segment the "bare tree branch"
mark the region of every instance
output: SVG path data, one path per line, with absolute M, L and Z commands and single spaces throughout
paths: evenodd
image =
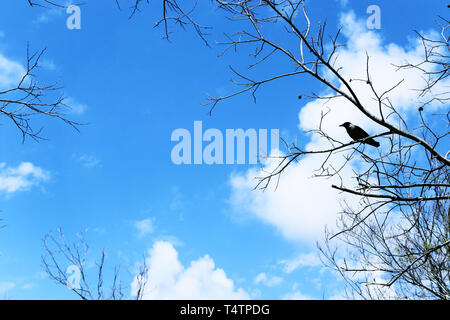
M 61 229 L 58 229 L 56 235 L 49 233 L 44 237 L 43 244 L 45 253 L 42 257 L 42 261 L 44 270 L 49 277 L 58 284 L 68 288 L 80 298 L 84 300 L 101 300 L 105 299 L 116 300 L 120 300 L 124 298 L 124 293 L 119 273 L 120 267 L 115 265 L 108 295 L 104 282 L 106 251 L 102 250 L 100 258 L 95 264 L 97 268 L 96 277 L 94 273 L 92 279 L 96 278 L 96 282 L 91 282 L 91 273 L 86 265 L 89 254 L 89 247 L 84 238 L 84 234 L 77 235 L 77 241 L 70 243 L 66 240 L 65 236 Z M 144 260 L 136 276 L 138 280 L 137 285 L 137 293 L 135 298 L 139 300 L 143 298 L 145 287 L 147 280 L 148 269 Z M 73 287 L 68 276 L 67 270 L 72 270 L 75 274 L 76 285 Z
M 61 88 L 55 83 L 47 85 L 37 82 L 35 73 L 39 67 L 39 62 L 46 49 L 32 53 L 30 51 L 29 46 L 27 46 L 27 60 L 26 71 L 15 87 L 0 91 L 0 118 L 8 118 L 20 132 L 24 141 L 27 136 L 35 140 L 44 139 L 41 133 L 43 128 L 35 129 L 32 124 L 32 120 L 39 117 L 59 119 L 73 128 L 78 131 L 78 126 L 81 124 L 67 118 L 67 113 L 72 108 L 64 102 L 65 98 L 60 92 Z

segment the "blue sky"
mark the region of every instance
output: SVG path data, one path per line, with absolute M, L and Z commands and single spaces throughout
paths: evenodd
M 303 223 L 301 219 L 314 213 L 314 209 L 289 210 L 289 200 L 285 206 L 276 206 L 278 199 L 273 190 L 266 198 L 247 193 L 253 167 L 246 165 L 174 165 L 169 157 L 174 144 L 169 139 L 176 128 L 192 130 L 194 120 L 202 120 L 204 128 L 278 129 L 289 140 L 298 137 L 302 144 L 311 140 L 302 133 L 307 121 L 299 111 L 307 112 L 310 101 L 297 99 L 299 93 L 323 90 L 308 78 L 300 77 L 280 81 L 259 89 L 256 105 L 250 95 L 239 96 L 218 105 L 210 117 L 205 103 L 205 93 L 220 94 L 232 91 L 230 65 L 242 71 L 251 60 L 244 51 L 217 57 L 221 47 L 206 47 L 191 29 L 175 31 L 170 42 L 162 40 L 160 30 L 152 28 L 158 15 L 154 7 L 147 8 L 130 20 L 126 10 L 119 11 L 112 1 L 90 1 L 82 7 L 82 26 L 80 30 L 66 29 L 67 14 L 63 11 L 29 8 L 26 1 L 8 0 L 0 4 L 0 62 L 20 70 L 25 62 L 27 41 L 34 50 L 47 48 L 39 75 L 45 81 L 59 80 L 70 103 L 75 107 L 69 117 L 85 124 L 78 132 L 58 121 L 46 121 L 43 135 L 49 139 L 38 143 L 28 139 L 22 145 L 20 134 L 6 121 L 0 117 L 0 177 L 16 177 L 17 189 L 2 187 L 8 181 L 0 178 L 0 215 L 7 227 L 0 230 L 0 297 L 19 299 L 46 299 L 77 298 L 68 289 L 55 284 L 44 276 L 41 261 L 43 236 L 61 226 L 68 238 L 87 229 L 86 238 L 91 247 L 90 262 L 98 257 L 99 249 L 107 249 L 107 268 L 119 264 L 124 268 L 124 282 L 131 284 L 135 267 L 144 253 L 155 266 L 161 267 L 161 260 L 180 264 L 172 274 L 160 275 L 175 279 L 175 287 L 155 289 L 153 298 L 178 297 L 177 292 L 190 292 L 179 280 L 190 276 L 198 268 L 203 272 L 211 296 L 265 299 L 298 298 L 329 299 L 342 293 L 343 283 L 336 275 L 322 267 L 316 256 L 315 241 L 320 241 L 319 231 L 335 214 L 332 204 L 323 215 Z M 370 30 L 375 52 L 386 53 L 388 44 L 395 44 L 410 54 L 414 53 L 413 30 L 434 30 L 433 18 L 447 10 L 444 1 L 429 3 L 420 1 L 404 6 L 397 1 L 310 1 L 311 21 L 327 18 L 330 33 L 345 21 L 363 28 L 359 34 L 350 32 L 343 37 L 364 39 L 367 6 L 375 3 L 381 7 L 381 30 Z M 197 18 L 205 24 L 215 25 L 209 40 L 221 40 L 230 23 L 204 3 L 198 8 Z M 270 64 L 252 74 L 257 77 L 286 66 L 282 59 L 276 59 Z M 314 203 L 314 199 L 302 198 L 302 193 L 290 189 L 286 197 Z M 285 219 L 281 222 L 266 210 L 268 205 L 274 206 Z M 283 32 L 273 30 L 272 36 L 283 41 Z M 305 225 L 294 232 L 285 226 Z M 307 186 L 312 182 L 304 177 L 301 184 Z M 226 283 L 214 280 L 218 273 Z M 0 74 L 6 70 L 0 63 Z

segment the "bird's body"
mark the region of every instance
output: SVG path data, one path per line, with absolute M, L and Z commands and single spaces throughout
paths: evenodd
M 371 145 L 375 147 L 379 147 L 380 146 L 379 142 L 375 141 L 373 138 L 365 139 L 370 136 L 369 135 L 369 134 L 359 127 L 350 123 L 351 122 L 346 122 L 339 126 L 341 126 L 345 128 L 349 136 L 354 140 L 363 140 L 360 142 Z

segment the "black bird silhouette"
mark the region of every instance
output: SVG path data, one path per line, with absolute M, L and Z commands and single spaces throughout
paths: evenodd
M 350 123 L 351 122 L 346 122 L 340 125 L 340 126 L 345 128 L 349 136 L 354 140 L 357 140 L 366 139 L 360 142 L 371 145 L 375 147 L 379 147 L 380 146 L 379 142 L 375 141 L 373 138 L 365 139 L 365 138 L 369 137 L 369 134 L 359 127 Z

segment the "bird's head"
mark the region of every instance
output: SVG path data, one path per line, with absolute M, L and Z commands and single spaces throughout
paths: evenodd
M 347 128 L 351 126 L 351 123 L 350 122 L 346 122 L 342 124 L 341 123 L 340 127 L 344 127 Z

